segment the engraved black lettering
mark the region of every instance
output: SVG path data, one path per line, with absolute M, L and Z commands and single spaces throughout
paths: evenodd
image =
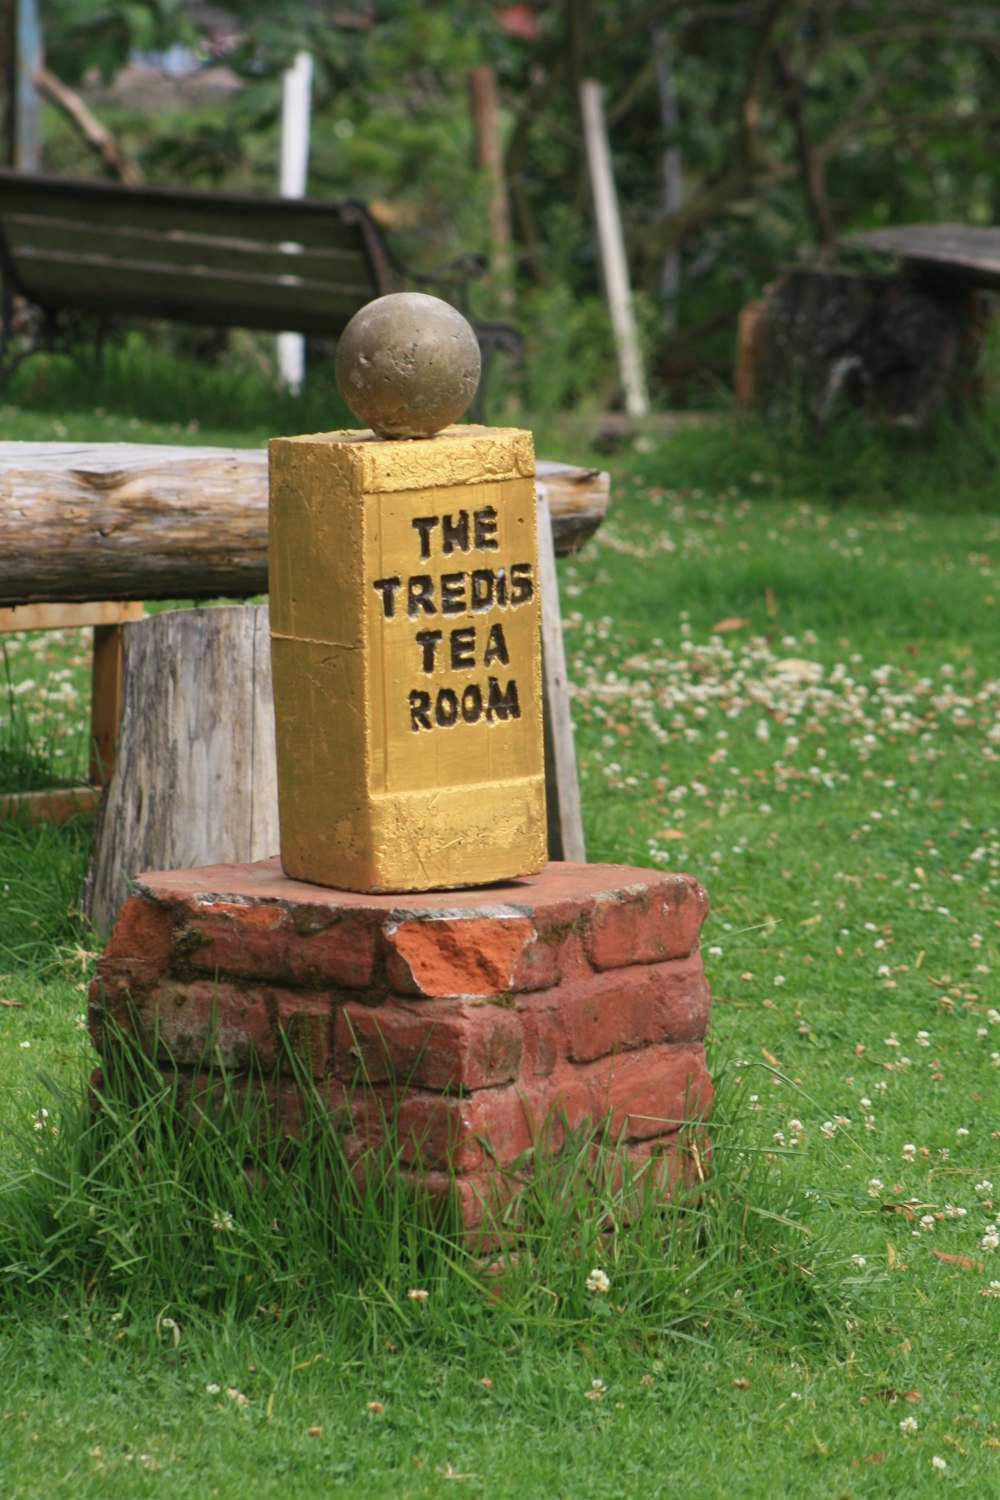
M 495 507 L 489 506 L 474 512 L 474 523 L 473 532 L 475 548 L 481 550 L 497 550 L 499 546 L 497 538 L 497 512 Z
M 450 662 L 452 670 L 461 670 L 475 666 L 474 652 L 475 648 L 475 628 L 470 626 L 450 631 Z
M 433 614 L 437 611 L 432 599 L 433 587 L 433 581 L 429 575 L 415 575 L 408 578 L 407 591 L 407 611 L 409 618 L 416 618 L 422 609 L 425 614 Z
M 394 615 L 395 595 L 400 586 L 401 579 L 397 576 L 374 580 L 373 587 L 381 593 L 384 617 L 390 620 Z
M 424 561 L 431 556 L 431 533 L 434 527 L 438 525 L 440 519 L 436 516 L 414 517 L 411 524 L 418 531 L 420 540 L 420 556 Z
M 496 623 L 490 628 L 483 660 L 483 666 L 488 668 L 495 662 L 505 665 L 509 664 L 509 654 L 503 629 L 501 623 Z
M 430 730 L 432 726 L 430 716 L 430 707 L 431 701 L 429 692 L 418 690 L 412 690 L 409 695 L 409 703 L 411 719 L 411 731 L 417 732 L 422 728 Z
M 512 679 L 502 693 L 499 682 L 495 677 L 489 677 L 488 682 L 488 700 L 486 712 L 487 721 L 492 723 L 497 719 L 503 720 L 520 718 L 520 709 L 516 682 Z
M 432 673 L 434 669 L 437 644 L 442 640 L 442 632 L 438 630 L 423 630 L 416 633 L 415 639 L 422 652 L 422 670 L 426 673 Z
M 442 574 L 440 581 L 441 599 L 441 609 L 444 614 L 451 615 L 466 612 L 466 603 L 465 582 L 467 575 L 463 573 Z
M 454 691 L 448 688 L 443 688 L 438 692 L 435 708 L 435 722 L 442 727 L 450 727 L 456 723 L 459 715 L 459 704 L 457 696 Z
M 482 694 L 478 685 L 473 683 L 468 685 L 463 691 L 461 701 L 461 712 L 464 722 L 468 724 L 475 724 L 482 715 L 483 709 Z
M 456 518 L 446 514 L 442 518 L 442 552 L 446 555 L 450 555 L 456 548 L 464 552 L 469 551 L 469 517 L 467 511 L 461 510 Z
M 529 601 L 533 598 L 534 588 L 531 573 L 531 563 L 514 563 L 510 569 L 511 605 L 515 606 Z
M 495 592 L 494 572 L 490 569 L 476 569 L 471 573 L 470 584 L 470 606 L 473 611 L 479 612 L 489 609 L 493 604 Z
M 502 607 L 507 607 L 507 576 L 505 568 L 501 568 L 496 571 L 495 578 L 496 600 L 497 604 Z

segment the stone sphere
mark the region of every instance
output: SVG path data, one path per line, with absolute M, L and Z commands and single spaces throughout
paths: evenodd
M 478 389 L 481 359 L 477 336 L 464 316 L 443 300 L 421 293 L 400 293 L 383 296 L 366 305 L 353 317 L 339 339 L 336 356 L 336 375 L 339 392 L 350 411 L 381 438 L 427 438 L 462 416 Z

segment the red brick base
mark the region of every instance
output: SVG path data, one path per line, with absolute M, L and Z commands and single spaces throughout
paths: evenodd
M 709 900 L 691 877 L 619 866 L 551 864 L 540 875 L 484 890 L 381 896 L 339 892 L 287 879 L 274 859 L 250 865 L 219 866 L 143 875 L 120 913 L 90 992 L 90 1030 L 96 1047 L 105 1057 L 118 1030 L 132 1035 L 168 1071 L 180 1070 L 184 1095 L 208 1103 L 215 1088 L 210 1061 L 259 1079 L 275 1118 L 291 1133 L 301 1124 L 302 1100 L 295 1073 L 312 1076 L 318 1096 L 343 1125 L 346 1146 L 359 1155 L 382 1140 L 391 1121 L 403 1160 L 437 1192 L 455 1194 L 468 1229 L 476 1227 L 505 1170 L 541 1139 L 551 1150 L 590 1124 L 605 1125 L 626 1159 L 651 1166 L 666 1190 L 690 1169 L 689 1128 L 707 1115 L 712 1095 L 703 1051 L 710 1003 L 697 943 Z

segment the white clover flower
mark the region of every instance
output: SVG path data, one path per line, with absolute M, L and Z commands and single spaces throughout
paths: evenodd
M 933 1215 L 928 1213 L 922 1216 L 919 1222 L 922 1230 L 926 1232 L 932 1231 L 935 1227 L 935 1220 Z
M 211 1395 L 215 1395 L 220 1393 L 221 1389 L 220 1385 L 217 1383 L 210 1383 L 206 1385 L 206 1392 Z
M 599 1268 L 593 1268 L 585 1282 L 586 1289 L 593 1294 L 606 1294 L 610 1288 L 610 1280 L 604 1271 Z
M 883 1181 L 877 1177 L 873 1177 L 868 1184 L 868 1194 L 874 1198 L 879 1196 L 883 1190 L 885 1185 Z
M 407 1295 L 409 1299 L 419 1303 L 423 1303 L 427 1301 L 429 1297 L 428 1290 L 421 1288 L 413 1288 L 408 1290 Z
M 930 1046 L 930 1034 L 925 1029 L 917 1032 L 915 1039 L 918 1045 L 925 1048 Z
M 855 1254 L 850 1257 L 852 1265 L 860 1269 L 866 1266 L 867 1262 L 865 1257 L 860 1254 Z
M 991 1253 L 997 1249 L 1000 1244 L 1000 1235 L 995 1228 L 991 1226 L 983 1235 L 980 1242 L 981 1248 L 985 1251 Z
M 937 1455 L 933 1455 L 930 1461 L 932 1466 L 935 1470 L 942 1471 L 947 1468 L 947 1461 L 942 1457 Z
M 977 1195 L 983 1195 L 988 1196 L 992 1193 L 993 1185 L 990 1180 L 986 1179 L 975 1185 L 974 1190 Z
M 824 1137 L 832 1139 L 836 1133 L 836 1127 L 833 1121 L 828 1120 L 821 1125 L 821 1133 Z
M 903 1146 L 901 1155 L 904 1162 L 913 1162 L 916 1155 L 916 1146 L 912 1143 L 908 1143 Z
M 911 1415 L 900 1420 L 899 1425 L 900 1431 L 905 1435 L 909 1436 L 915 1434 L 918 1429 L 918 1421 Z
M 235 1229 L 235 1222 L 231 1213 L 227 1210 L 222 1210 L 213 1214 L 212 1221 L 212 1227 L 217 1232 L 229 1232 Z

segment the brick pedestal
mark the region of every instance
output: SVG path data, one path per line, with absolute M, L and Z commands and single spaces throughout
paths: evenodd
M 99 1053 L 114 1044 L 109 1019 L 151 1051 L 165 1070 L 181 1069 L 185 1094 L 211 1098 L 213 1055 L 233 1074 L 259 1078 L 281 1126 L 293 1133 L 302 1112 L 295 1069 L 311 1074 L 320 1096 L 343 1125 L 347 1147 L 360 1153 L 381 1139 L 387 1118 L 396 1122 L 402 1159 L 438 1192 L 457 1192 L 466 1226 L 473 1229 L 499 1176 L 540 1138 L 552 1149 L 589 1122 L 606 1122 L 625 1154 L 640 1163 L 655 1158 L 667 1184 L 686 1170 L 685 1129 L 706 1116 L 712 1095 L 703 1052 L 710 1002 L 697 942 L 709 899 L 691 877 L 611 865 L 550 864 L 541 874 L 487 889 L 381 896 L 335 891 L 290 880 L 274 860 L 146 874 L 122 909 L 91 988 L 90 1029 Z

